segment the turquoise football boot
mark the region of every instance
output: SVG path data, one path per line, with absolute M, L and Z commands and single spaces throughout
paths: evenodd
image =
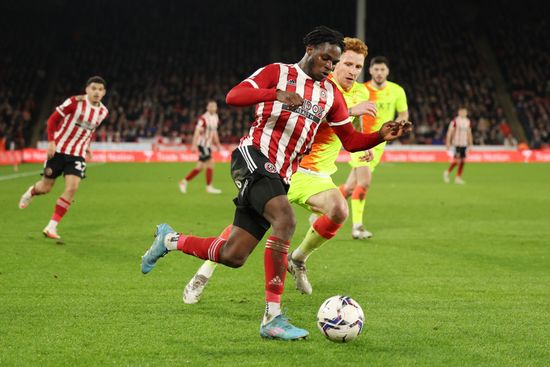
M 164 244 L 164 240 L 167 234 L 175 232 L 168 224 L 165 223 L 157 225 L 155 233 L 155 238 L 151 246 L 145 253 L 142 257 L 141 268 L 142 273 L 145 274 L 149 273 L 153 268 L 158 260 L 160 258 L 166 255 L 169 251 Z
M 268 323 L 260 326 L 260 336 L 264 338 L 270 339 L 287 340 L 292 340 L 305 339 L 310 333 L 306 330 L 293 326 L 286 317 L 281 313 Z

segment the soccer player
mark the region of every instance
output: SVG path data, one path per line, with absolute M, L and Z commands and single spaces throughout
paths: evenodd
M 377 113 L 375 118 L 365 114 L 362 118 L 362 131 L 366 133 L 378 130 L 384 122 L 394 120 L 397 114 L 396 121 L 407 121 L 409 116 L 405 91 L 397 84 L 387 80 L 390 71 L 388 58 L 378 55 L 371 60 L 369 70 L 372 79 L 365 84 L 370 94 L 370 100 L 376 103 Z M 363 214 L 365 206 L 367 192 L 372 180 L 372 175 L 382 157 L 386 143 L 384 142 L 372 149 L 373 160 L 367 162 L 363 159 L 364 155 L 362 152 L 351 154 L 350 164 L 352 169 L 345 184 L 340 189 L 347 199 L 351 194 L 352 223 L 353 221 L 352 234 L 353 239 L 372 238 L 372 233 L 365 229 L 363 222 Z
M 455 151 L 453 159 L 448 169 L 444 171 L 443 178 L 445 183 L 449 183 L 449 174 L 453 171 L 454 167 L 458 165 L 458 170 L 454 182 L 457 184 L 466 184 L 462 179 L 462 175 L 466 157 L 467 149 L 473 145 L 473 139 L 471 129 L 471 123 L 467 116 L 468 116 L 468 111 L 466 107 L 460 107 L 458 111 L 458 115 L 450 122 L 446 137 L 446 145 L 448 150 L 450 150 L 452 145 Z
M 182 193 L 186 193 L 188 182 L 191 180 L 206 167 L 206 192 L 213 194 L 220 194 L 221 190 L 213 187 L 212 183 L 214 162 L 212 158 L 212 146 L 216 147 L 218 151 L 222 149 L 217 131 L 219 122 L 217 111 L 217 105 L 216 101 L 210 100 L 207 104 L 207 109 L 205 113 L 199 117 L 194 133 L 192 143 L 192 149 L 198 148 L 199 156 L 197 165 L 179 184 L 179 188 Z
M 343 49 L 343 36 L 336 31 L 321 25 L 304 37 L 305 55 L 297 64 L 271 64 L 261 68 L 232 89 L 225 98 L 228 105 L 241 106 L 256 105 L 256 119 L 247 135 L 242 138 L 239 145 L 232 153 L 231 174 L 239 192 L 234 201 L 237 206 L 231 231 L 227 240 L 222 237 L 203 238 L 176 232 L 167 224 L 158 224 L 153 244 L 142 257 L 142 273 L 149 273 L 159 259 L 170 251 L 178 250 L 202 259 L 206 259 L 235 268 L 241 267 L 271 226 L 273 231 L 267 239 L 264 255 L 266 307 L 260 329 L 260 335 L 265 338 L 287 340 L 302 339 L 309 335 L 307 331 L 292 325 L 281 312 L 281 300 L 287 268 L 287 253 L 295 227 L 295 216 L 286 194 L 288 190 L 291 175 L 296 171 L 300 157 L 308 151 L 319 126 L 325 123 L 332 127 L 346 149 L 353 151 L 366 150 L 386 140 L 394 140 L 411 130 L 411 124 L 392 122 L 383 125 L 379 131 L 369 134 L 363 134 L 355 131 L 350 123 L 346 105 L 335 85 L 327 78 L 339 60 Z
M 47 157 L 42 175 L 42 179 L 30 187 L 22 196 L 19 203 L 21 209 L 26 208 L 31 202 L 34 196 L 46 194 L 50 192 L 59 176 L 63 173 L 65 182 L 65 188 L 62 194 L 57 200 L 53 216 L 43 231 L 44 236 L 54 239 L 60 239 L 57 230 L 57 226 L 70 207 L 81 180 L 85 178 L 86 162 L 84 156 L 91 160 L 90 142 L 96 129 L 107 116 L 109 110 L 100 102 L 106 92 L 106 83 L 104 79 L 98 76 L 92 76 L 86 83 L 85 94 L 71 97 L 58 107 L 50 116 L 47 123 L 48 142 Z
M 300 205 L 313 212 L 322 214 L 311 226 L 299 247 L 288 256 L 288 270 L 295 279 L 297 289 L 306 294 L 312 294 L 312 287 L 307 277 L 305 263 L 310 254 L 335 235 L 348 216 L 348 208 L 347 203 L 330 177 L 337 169 L 335 162 L 343 145 L 329 125 L 322 123 L 316 134 L 310 152 L 301 159 L 297 172 L 293 174 L 288 196 L 289 201 Z M 356 81 L 362 70 L 368 50 L 364 42 L 356 38 L 344 38 L 344 51 L 330 78 L 344 96 L 347 106 L 351 106 L 348 110 L 349 114 L 354 117 L 354 125 L 361 115 L 366 113 L 374 116 L 376 112 L 375 104 L 368 101 L 369 93 L 365 85 Z M 216 263 L 206 260 L 184 289 L 183 298 L 184 302 L 190 304 L 197 303 L 208 281 L 214 272 Z

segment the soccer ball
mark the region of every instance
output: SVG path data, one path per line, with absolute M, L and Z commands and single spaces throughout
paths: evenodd
M 338 295 L 328 298 L 321 306 L 317 315 L 317 325 L 320 331 L 330 340 L 334 342 L 348 342 L 356 339 L 362 330 L 364 322 L 364 314 L 362 309 L 358 303 L 350 297 Z

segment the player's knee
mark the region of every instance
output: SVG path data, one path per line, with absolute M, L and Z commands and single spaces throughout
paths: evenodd
M 343 203 L 339 203 L 335 204 L 327 214 L 328 216 L 333 222 L 338 223 L 344 223 L 347 218 L 349 214 L 348 206 L 347 206 L 345 202 Z
M 283 238 L 291 238 L 294 233 L 296 226 L 296 219 L 292 210 L 288 210 L 290 211 L 286 211 L 280 215 L 276 219 L 272 224 L 273 229 L 273 233 L 278 237 Z
M 243 266 L 245 264 L 248 257 L 248 254 L 236 253 L 232 253 L 230 254 L 224 255 L 222 259 L 223 264 L 229 267 L 234 268 L 239 268 Z

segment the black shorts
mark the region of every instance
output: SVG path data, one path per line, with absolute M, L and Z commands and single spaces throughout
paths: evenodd
M 199 154 L 199 158 L 198 158 L 200 162 L 205 162 L 211 159 L 212 157 L 212 152 L 211 148 L 199 145 L 198 148 Z
M 68 175 L 72 175 L 77 176 L 83 179 L 87 176 L 85 175 L 86 167 L 86 163 L 84 158 L 79 156 L 74 156 L 60 153 L 56 152 L 53 157 L 45 162 L 44 166 L 44 170 L 41 175 L 47 178 L 54 179 L 58 177 L 62 174 L 65 176 Z
M 456 146 L 455 149 L 455 157 L 458 158 L 466 158 L 466 155 L 467 147 L 461 146 Z
M 265 204 L 274 197 L 287 194 L 289 187 L 282 179 L 277 172 L 275 167 L 264 155 L 252 146 L 237 147 L 232 153 L 231 168 L 232 178 L 239 191 L 238 196 L 233 200 L 236 206 L 236 210 L 233 224 L 247 231 L 260 241 L 271 225 L 263 216 Z

